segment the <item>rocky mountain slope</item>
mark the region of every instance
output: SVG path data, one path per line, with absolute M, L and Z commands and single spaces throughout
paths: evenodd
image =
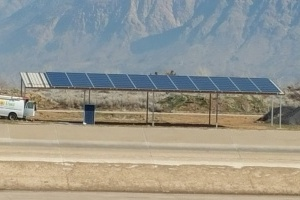
M 19 80 L 18 72 L 23 71 L 66 71 L 120 73 L 135 73 L 148 74 L 156 72 L 163 73 L 173 70 L 178 74 L 214 75 L 219 76 L 247 76 L 270 77 L 277 83 L 282 85 L 298 82 L 300 75 L 300 1 L 296 0 L 132 0 L 125 1 L 119 0 L 3 0 L 0 3 L 0 78 L 14 83 Z

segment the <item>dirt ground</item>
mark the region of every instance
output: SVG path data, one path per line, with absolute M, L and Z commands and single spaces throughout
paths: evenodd
M 154 113 L 154 122 L 155 126 L 164 126 L 193 127 L 210 127 L 214 128 L 216 125 L 216 115 L 212 113 L 209 121 L 209 116 L 207 113 L 203 114 L 203 113 L 198 114 L 194 113 Z M 279 124 L 274 124 L 272 127 L 270 123 L 268 123 L 257 121 L 261 116 L 259 115 L 252 115 L 226 114 L 218 114 L 218 127 L 221 128 L 246 129 L 262 130 L 269 129 L 276 129 L 280 128 Z M 152 114 L 153 113 L 149 112 L 148 117 L 148 123 L 146 123 L 146 113 L 132 113 L 116 111 L 117 112 L 110 111 L 106 112 L 104 111 L 100 113 L 98 111 L 95 115 L 95 124 L 118 125 L 152 125 Z M 84 115 L 81 110 L 55 110 L 50 112 L 48 111 L 38 111 L 35 117 L 30 120 L 36 121 L 53 123 L 62 122 L 78 123 L 82 123 Z M 300 130 L 300 125 L 286 125 L 282 124 L 281 127 L 283 129 L 296 130 Z
M 183 126 L 215 127 L 216 122 L 216 118 L 215 114 L 211 114 L 210 124 L 209 121 L 209 116 L 206 114 L 182 113 L 154 113 L 154 124 L 157 126 Z M 271 128 L 271 125 L 267 123 L 257 122 L 257 119 L 261 116 L 257 115 L 224 115 L 220 114 L 222 115 L 218 115 L 218 126 L 226 128 L 234 128 L 241 129 L 239 128 L 254 129 L 268 129 L 277 128 L 278 124 Z M 126 113 L 127 112 L 122 113 L 118 112 L 115 113 L 111 112 L 105 112 L 101 113 L 96 113 L 95 118 L 96 124 L 103 124 L 142 125 L 146 124 L 146 114 Z M 44 122 L 66 122 L 83 123 L 83 111 L 64 111 L 54 112 L 42 111 L 38 111 L 36 115 L 32 120 Z M 152 113 L 149 113 L 148 118 L 148 124 L 152 124 Z M 290 128 L 296 128 L 294 127 L 290 126 Z

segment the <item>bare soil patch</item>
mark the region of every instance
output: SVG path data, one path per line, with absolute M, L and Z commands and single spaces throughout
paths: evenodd
M 212 113 L 210 123 L 209 125 L 209 116 L 207 115 L 191 113 L 154 113 L 154 122 L 157 126 L 161 125 L 170 126 L 184 126 L 215 127 L 216 120 L 216 116 Z M 152 124 L 152 114 L 153 113 L 149 112 L 148 119 L 148 123 L 146 123 L 146 113 L 136 114 L 129 114 L 125 112 L 123 113 L 118 112 L 114 113 L 114 112 L 107 113 L 103 113 L 96 113 L 95 118 L 96 124 L 112 124 L 119 125 L 117 124 L 139 125 Z M 253 115 L 218 115 L 218 123 L 219 127 L 230 128 L 260 129 L 266 129 L 275 128 L 277 126 L 271 127 L 269 123 L 258 122 L 259 116 Z M 31 120 L 46 122 L 58 122 L 83 123 L 83 112 L 78 110 L 76 111 L 70 111 L 69 110 L 56 112 L 54 111 L 49 112 L 47 111 L 38 111 L 36 116 Z

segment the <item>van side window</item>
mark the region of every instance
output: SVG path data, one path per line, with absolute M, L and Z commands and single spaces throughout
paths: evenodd
M 27 102 L 26 107 L 26 108 L 33 109 L 34 107 L 34 106 L 33 102 Z

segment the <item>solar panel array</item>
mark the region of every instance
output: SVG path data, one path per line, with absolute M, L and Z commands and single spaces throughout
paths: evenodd
M 212 93 L 216 92 L 225 93 L 243 93 L 266 94 L 284 94 L 269 78 L 252 78 L 230 77 L 219 77 L 197 76 L 184 76 L 162 75 L 149 75 L 127 74 L 111 74 L 89 73 L 75 73 L 53 72 L 46 72 L 45 75 L 51 88 L 87 89 L 130 90 L 157 91 L 200 92 Z

